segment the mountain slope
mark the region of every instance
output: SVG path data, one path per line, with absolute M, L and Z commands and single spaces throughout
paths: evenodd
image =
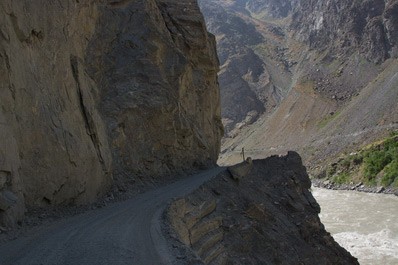
M 231 7 L 227 5 L 231 2 L 200 0 L 199 4 L 207 22 L 208 29 L 217 37 L 217 50 L 219 55 L 221 67 L 219 77 L 222 105 L 222 114 L 226 135 L 236 135 L 236 129 L 252 123 L 265 113 L 270 113 L 286 93 L 286 88 L 290 83 L 291 74 L 286 67 L 283 56 L 269 57 L 269 53 L 274 54 L 284 41 L 280 34 L 280 28 L 271 24 L 266 24 L 251 18 L 239 3 Z M 272 39 L 263 37 L 267 33 L 272 34 Z M 263 50 L 264 43 L 268 45 L 267 50 Z
M 262 40 L 250 45 L 244 43 L 234 42 L 233 47 L 237 46 L 252 51 L 261 61 L 249 59 L 227 65 L 229 69 L 244 68 L 239 74 L 248 85 L 252 79 L 247 78 L 253 71 L 247 66 L 256 62 L 259 70 L 256 76 L 269 76 L 267 86 L 260 86 L 250 89 L 263 104 L 265 110 L 253 120 L 246 122 L 247 118 L 232 120 L 223 112 L 223 123 L 228 122 L 220 163 L 232 163 L 241 161 L 240 151 L 244 147 L 248 156 L 259 158 L 292 150 L 300 151 L 311 173 L 318 171 L 322 163 L 329 163 L 325 159 L 337 155 L 345 150 L 349 152 L 359 145 L 365 144 L 394 128 L 398 128 L 397 105 L 398 98 L 396 74 L 398 70 L 397 59 L 397 34 L 398 21 L 394 15 L 398 7 L 398 0 L 350 1 L 342 0 L 320 1 L 301 0 L 293 1 L 260 1 L 240 0 L 232 1 L 202 0 L 200 3 L 210 30 L 214 30 L 216 37 L 228 40 L 235 38 L 220 29 L 235 26 L 229 22 L 233 18 L 238 17 L 255 30 L 255 36 L 260 35 Z M 247 95 L 246 88 L 240 89 L 232 85 L 236 75 L 227 75 L 221 70 L 220 79 L 229 80 L 221 83 L 222 104 L 230 108 L 237 105 L 235 101 L 228 100 L 232 95 L 244 105 Z M 226 60 L 240 56 L 240 52 L 235 54 L 226 41 L 217 45 L 219 51 L 230 50 Z M 229 21 L 206 11 L 209 6 L 215 6 L 230 17 Z M 242 106 L 240 116 L 252 117 Z M 248 38 L 253 34 L 245 29 Z M 222 25 L 215 29 L 211 25 Z M 248 104 L 252 109 L 254 104 Z

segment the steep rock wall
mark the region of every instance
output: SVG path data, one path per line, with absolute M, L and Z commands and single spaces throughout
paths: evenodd
M 142 177 L 167 174 L 193 167 L 206 166 L 216 161 L 218 155 L 222 130 L 220 119 L 221 112 L 217 78 L 218 64 L 214 37 L 207 33 L 203 18 L 195 1 L 157 1 L 134 1 L 128 4 L 128 8 L 121 8 L 117 5 L 105 10 L 99 21 L 95 36 L 91 42 L 87 58 L 89 73 L 101 88 L 99 109 L 106 122 L 117 177 L 132 173 Z
M 112 174 L 133 180 L 142 177 L 153 178 L 185 170 L 193 166 L 206 166 L 214 163 L 217 158 L 222 131 L 217 78 L 218 63 L 213 37 L 207 33 L 202 17 L 195 1 L 71 1 L 1 1 L 0 9 L 0 224 L 11 224 L 22 217 L 25 207 L 45 207 L 49 205 L 91 202 L 106 191 L 112 183 Z
M 83 60 L 89 40 L 93 36 L 99 12 L 97 5 L 94 1 L 87 1 L 79 4 L 73 1 L 43 1 L 33 3 L 32 1 L 1 1 L 1 22 L 0 49 L 1 95 L 0 99 L 1 109 L 0 170 L 6 174 L 6 180 L 0 188 L 4 199 L 8 201 L 8 206 L 2 208 L 0 214 L 4 218 L 3 223 L 12 223 L 13 216 L 19 219 L 23 213 L 25 204 L 29 206 L 42 206 L 65 203 L 85 203 L 91 201 L 108 188 L 111 181 L 111 159 L 103 123 L 96 108 L 97 85 L 85 73 Z M 6 198 L 11 191 L 19 198 Z

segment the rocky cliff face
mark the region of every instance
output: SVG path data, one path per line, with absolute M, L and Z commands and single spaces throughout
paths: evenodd
M 182 242 L 191 248 L 201 261 L 183 260 L 180 264 L 324 264 L 358 264 L 357 260 L 336 243 L 320 222 L 318 215 L 321 210 L 309 191 L 311 184 L 305 169 L 298 154 L 290 151 L 286 157 L 271 157 L 265 160 L 248 161 L 230 168 L 217 176 L 191 194 L 172 203 L 169 208 L 168 217 L 174 229 Z
M 222 126 L 220 122 L 220 99 L 217 79 L 218 63 L 214 37 L 207 33 L 203 18 L 195 1 L 136 1 L 123 8 L 115 5 L 105 9 L 98 22 L 95 35 L 92 39 L 86 57 L 88 72 L 100 87 L 99 109 L 105 121 L 109 138 L 116 175 L 125 178 L 126 173 L 142 177 L 167 174 L 193 167 L 204 167 L 215 163 L 218 156 Z
M 137 183 L 196 167 L 207 166 L 216 162 L 222 130 L 217 77 L 218 65 L 214 37 L 207 33 L 203 19 L 195 0 L 177 1 L 156 0 L 130 1 L 71 1 L 1 1 L 0 6 L 0 170 L 0 224 L 11 224 L 23 215 L 25 207 L 43 207 L 50 205 L 90 202 L 105 192 L 112 184 L 112 174 L 117 180 Z
M 398 2 L 394 0 L 351 1 L 339 0 L 320 1 L 302 0 L 298 4 L 292 17 L 292 21 L 290 27 L 294 30 L 298 40 L 308 43 L 310 47 L 320 50 L 324 50 L 330 47 L 330 51 L 331 55 L 340 56 L 349 56 L 358 51 L 369 61 L 376 63 L 380 63 L 389 58 L 393 58 L 398 56 L 398 19 L 396 15 L 398 11 Z

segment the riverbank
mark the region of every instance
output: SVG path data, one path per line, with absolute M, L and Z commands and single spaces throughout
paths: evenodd
M 382 187 L 384 186 L 377 187 L 373 187 L 364 185 L 362 182 L 355 184 L 343 184 L 337 185 L 332 183 L 330 180 L 312 179 L 312 185 L 315 187 L 319 188 L 323 188 L 333 190 L 347 190 L 370 193 L 375 193 L 392 194 L 396 196 L 398 196 L 398 188 L 392 187 Z

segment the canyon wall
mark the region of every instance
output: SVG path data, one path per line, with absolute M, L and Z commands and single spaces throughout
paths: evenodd
M 0 6 L 0 216 L 0 225 L 10 225 L 23 216 L 26 207 L 44 207 L 61 204 L 81 204 L 91 202 L 106 192 L 114 181 L 134 183 L 156 180 L 161 177 L 215 164 L 218 155 L 222 133 L 217 75 L 218 65 L 214 37 L 207 33 L 204 21 L 196 2 L 192 0 L 178 1 L 154 0 L 130 1 L 55 1 L 1 1 Z
M 222 115 L 226 136 L 234 137 L 239 129 L 254 122 L 265 113 L 270 113 L 280 102 L 286 92 L 286 88 L 290 83 L 291 74 L 285 66 L 284 57 L 266 57 L 267 51 L 272 51 L 282 46 L 281 37 L 277 35 L 279 31 L 278 27 L 262 25 L 259 29 L 258 21 L 251 19 L 246 8 L 251 7 L 256 10 L 263 10 L 259 7 L 268 3 L 249 2 L 243 1 L 218 1 L 200 0 L 199 3 L 206 20 L 209 31 L 216 35 L 217 41 L 217 50 L 219 55 L 221 68 L 219 73 L 222 107 Z M 268 41 L 264 32 L 276 32 L 275 37 L 272 41 Z

